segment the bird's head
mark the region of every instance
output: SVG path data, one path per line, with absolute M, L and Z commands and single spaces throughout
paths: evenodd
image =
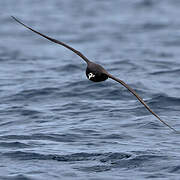
M 95 73 L 94 75 L 91 71 L 89 74 L 88 72 L 88 78 L 90 81 L 92 77 L 93 79 L 95 77 Z

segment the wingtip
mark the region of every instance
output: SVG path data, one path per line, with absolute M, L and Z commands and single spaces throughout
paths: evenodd
M 10 17 L 16 21 L 18 21 L 18 19 L 16 17 L 11 15 Z
M 13 16 L 11 15 L 10 17 L 15 20 L 18 20 Z

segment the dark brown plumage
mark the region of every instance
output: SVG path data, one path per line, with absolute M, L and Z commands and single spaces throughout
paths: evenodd
M 75 53 L 79 56 L 87 63 L 86 74 L 87 78 L 92 81 L 95 82 L 105 81 L 106 79 L 110 78 L 116 81 L 121 84 L 125 87 L 141 102 L 150 113 L 151 113 L 159 120 L 164 124 L 177 133 L 180 133 L 180 132 L 176 130 L 160 118 L 157 114 L 153 112 L 150 108 L 142 99 L 133 89 L 126 84 L 126 83 L 110 74 L 100 65 L 93 62 L 92 62 L 85 57 L 82 53 L 78 51 L 66 44 L 58 40 L 51 38 L 50 37 L 43 34 L 31 28 L 20 21 L 16 18 L 12 16 L 13 19 L 25 27 L 36 33 L 45 38 L 53 42 L 63 46 L 69 49 Z

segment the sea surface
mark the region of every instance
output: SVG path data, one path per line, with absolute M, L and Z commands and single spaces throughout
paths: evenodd
M 153 0 L 61 0 L 32 0 L 28 1 L 22 0 L 0 0 L 0 7 L 0 180 L 132 180 L 154 179 L 163 180 L 180 180 L 180 134 L 174 132 L 163 124 L 148 111 L 144 107 L 131 93 L 120 84 L 110 79 L 104 82 L 96 83 L 89 81 L 85 74 L 86 65 L 82 59 L 74 53 L 35 34 L 14 21 L 10 16 L 12 15 L 39 31 L 68 44 L 80 51 L 91 60 L 102 65 L 108 72 L 121 79 L 131 86 L 160 117 L 174 128 L 180 131 L 180 0 L 165 0 L 161 1 Z

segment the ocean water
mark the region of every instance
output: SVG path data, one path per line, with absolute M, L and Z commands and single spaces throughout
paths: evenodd
M 179 11 L 180 1 L 176 0 L 171 1 L 167 0 L 160 1 L 152 0 L 115 0 L 111 1 L 105 0 L 98 1 L 92 0 L 57 0 L 51 1 L 45 0 L 17 1 L 8 0 L 0 2 L 0 145 L 0 179 L 5 180 L 68 180 L 72 179 L 83 180 L 130 180 L 157 179 L 180 180 L 180 136 L 165 126 L 146 110 L 129 91 L 116 82 L 109 79 L 105 82 L 95 83 L 88 80 L 85 75 L 86 65 L 82 59 L 67 49 L 52 43 L 33 33 L 15 22 L 9 15 L 14 15 L 25 23 L 45 34 L 60 40 L 79 50 L 91 60 L 100 64 L 112 74 L 121 79 L 131 86 L 158 115 L 175 129 L 180 130 L 180 28 Z

